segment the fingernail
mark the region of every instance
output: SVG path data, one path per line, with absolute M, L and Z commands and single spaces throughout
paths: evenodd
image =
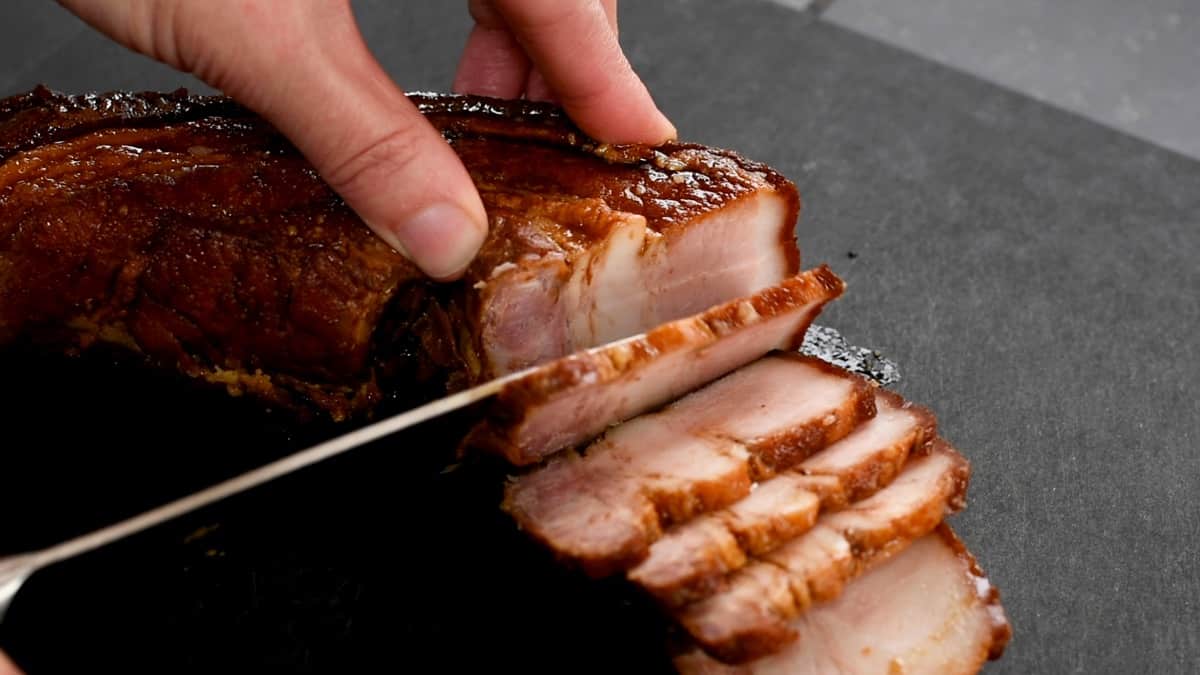
M 486 225 L 477 224 L 467 213 L 453 204 L 443 203 L 430 206 L 397 225 L 393 231 L 384 230 L 381 234 L 388 243 L 419 266 L 425 274 L 435 279 L 447 279 L 455 277 L 467 267 L 478 251 L 486 234 Z

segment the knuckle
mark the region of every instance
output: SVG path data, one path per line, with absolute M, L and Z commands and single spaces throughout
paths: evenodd
M 325 178 L 338 193 L 353 193 L 389 175 L 405 173 L 411 170 L 420 156 L 423 143 L 421 131 L 414 122 L 396 127 L 364 144 L 351 146 L 352 150 L 341 159 L 336 161 L 325 173 Z

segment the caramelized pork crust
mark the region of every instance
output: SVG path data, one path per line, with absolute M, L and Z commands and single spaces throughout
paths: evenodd
M 779 174 L 730 153 L 679 142 L 657 147 L 607 147 L 589 140 L 553 106 L 457 96 L 413 95 L 413 99 L 462 158 L 483 196 L 493 231 L 462 283 L 438 286 L 427 282 L 413 265 L 379 241 L 273 127 L 226 98 L 190 96 L 185 92 L 69 96 L 39 88 L 0 103 L 0 345 L 23 338 L 78 350 L 103 341 L 139 355 L 148 362 L 291 407 L 320 410 L 338 419 L 370 410 L 386 381 L 436 383 L 453 389 L 627 335 L 771 285 L 799 270 L 793 228 L 800 205 L 794 187 Z M 713 238 L 745 227 L 731 255 Z

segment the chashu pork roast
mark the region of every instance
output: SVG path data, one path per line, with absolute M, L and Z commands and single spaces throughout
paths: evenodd
M 733 153 L 681 142 L 652 147 L 599 145 L 578 131 L 557 108 L 537 103 L 414 93 L 413 100 L 463 160 L 482 195 L 490 220 L 490 236 L 462 281 L 445 285 L 428 283 L 413 265 L 378 240 L 271 126 L 226 98 L 152 93 L 67 96 L 42 88 L 0 101 L 0 345 L 25 338 L 77 350 L 99 342 L 137 354 L 146 361 L 293 409 L 321 411 L 339 420 L 370 410 L 386 389 L 428 383 L 432 393 L 462 387 L 638 333 L 775 285 L 800 271 L 793 230 L 800 206 L 795 187 L 778 173 Z
M 272 128 L 225 98 L 171 94 L 64 96 L 41 88 L 0 102 L 0 344 L 28 341 L 73 351 L 104 343 L 143 360 L 284 407 L 343 419 L 370 412 L 386 391 L 409 387 L 423 398 L 503 376 L 503 385 L 459 447 L 502 455 L 513 468 L 501 506 L 521 529 L 560 560 L 595 577 L 618 576 L 653 598 L 686 638 L 675 667 L 695 673 L 972 672 L 1002 653 L 1010 632 L 996 592 L 944 521 L 965 506 L 970 463 L 940 435 L 933 412 L 844 369 L 796 352 L 814 317 L 846 287 L 827 266 L 801 272 L 793 230 L 800 203 L 793 185 L 774 171 L 724 151 L 687 144 L 610 147 L 591 142 L 551 106 L 471 97 L 411 96 L 461 157 L 482 194 L 492 228 L 479 256 L 459 283 L 435 284 L 374 236 Z

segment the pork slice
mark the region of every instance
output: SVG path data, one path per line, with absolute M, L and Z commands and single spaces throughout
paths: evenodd
M 791 538 L 811 528 L 816 519 L 821 503 L 820 497 L 808 488 L 806 476 L 784 475 L 756 486 L 750 495 L 724 510 L 695 519 L 669 531 L 665 536 L 652 544 L 645 560 L 629 571 L 628 578 L 669 606 L 679 606 L 709 596 L 721 586 L 726 574 L 745 565 L 749 554 L 767 551 L 771 540 Z
M 848 372 L 814 357 L 788 352 L 773 354 L 738 370 L 668 406 L 663 414 L 668 423 L 688 429 L 693 433 L 733 439 L 746 446 L 753 458 L 755 479 L 762 480 L 794 466 L 814 453 L 845 437 L 858 426 L 875 415 L 875 385 L 865 378 Z
M 764 553 L 775 547 L 777 541 L 786 540 L 812 527 L 816 520 L 821 504 L 821 497 L 810 489 L 810 482 L 802 476 L 786 474 L 757 485 L 750 496 L 715 514 L 718 519 L 722 520 L 744 550 L 753 555 Z
M 939 439 L 928 454 L 913 458 L 890 486 L 842 511 L 821 516 L 813 529 L 727 577 L 727 587 L 714 595 L 677 611 L 677 617 L 700 647 L 720 660 L 729 663 L 742 663 L 778 650 L 790 641 L 777 638 L 789 635 L 788 622 L 812 605 L 837 598 L 845 582 L 860 573 L 868 565 L 903 550 L 909 543 L 933 530 L 949 514 L 962 508 L 969 475 L 968 461 Z M 791 602 L 782 604 L 774 597 L 751 606 L 753 594 L 743 590 L 760 584 L 765 566 L 784 571 Z
M 848 495 L 842 480 L 837 475 L 824 475 L 818 474 L 806 475 L 793 470 L 788 475 L 819 498 L 821 511 L 834 511 L 845 507 L 848 503 Z
M 463 452 L 474 449 L 496 453 L 518 466 L 532 464 L 559 450 L 594 438 L 609 426 L 654 409 L 775 350 L 797 347 L 811 322 L 826 303 L 842 294 L 845 284 L 824 265 L 747 297 L 718 305 L 691 317 L 675 321 L 623 341 L 573 354 L 538 367 L 512 381 L 495 397 L 488 412 L 462 443 Z M 827 425 L 833 431 L 848 423 L 849 410 Z M 865 411 L 865 404 L 852 410 Z
M 647 591 L 667 607 L 678 607 L 714 594 L 722 587 L 729 572 L 744 567 L 748 561 L 747 553 L 724 521 L 720 517 L 705 515 L 676 528 L 650 546 L 647 557 L 627 572 L 629 580 Z
M 676 607 L 705 598 L 720 587 L 725 575 L 745 565 L 749 556 L 762 555 L 812 528 L 819 510 L 827 512 L 846 508 L 849 502 L 864 499 L 892 482 L 913 448 L 924 449 L 931 439 L 937 422 L 928 410 L 908 403 L 892 392 L 880 390 L 875 393 L 877 415 L 856 428 L 852 433 L 812 456 L 793 470 L 757 484 L 750 496 L 706 518 L 672 529 L 651 545 L 647 558 L 629 572 L 629 579 L 669 606 Z M 716 531 L 723 525 L 728 533 L 723 536 Z
M 676 658 L 675 666 L 684 675 L 791 675 L 841 673 L 848 675 L 884 673 L 939 673 L 949 675 L 968 675 L 978 672 L 987 661 L 1000 658 L 1012 635 L 997 589 L 989 582 L 973 556 L 944 522 L 933 532 L 914 542 L 907 550 L 879 564 L 848 585 L 844 593 L 834 601 L 811 609 L 791 622 L 788 627 L 800 637 L 780 651 L 743 665 L 724 664 L 696 648 Z
M 609 573 L 609 568 L 640 559 L 642 550 L 660 535 L 660 524 L 654 504 L 633 486 L 595 468 L 574 452 L 567 452 L 553 459 L 534 476 L 519 478 L 509 483 L 503 507 L 530 536 L 545 544 L 564 560 L 577 563 L 592 576 L 602 576 Z
M 519 526 L 565 561 L 576 564 L 591 576 L 606 576 L 642 560 L 650 544 L 660 536 L 664 525 L 689 519 L 699 513 L 723 507 L 750 493 L 750 480 L 746 450 L 732 441 L 687 435 L 655 423 L 652 415 L 627 422 L 591 445 L 583 456 L 552 462 L 509 483 L 503 506 Z
M 746 449 L 726 439 L 715 439 L 681 433 L 663 424 L 653 415 L 636 418 L 614 428 L 591 447 L 588 452 L 596 466 L 605 469 L 612 467 L 608 474 L 621 476 L 622 481 L 638 485 L 656 506 L 664 526 L 689 520 L 697 515 L 727 506 L 748 494 L 752 490 Z
M 645 556 L 665 527 L 729 506 L 750 494 L 755 452 L 768 453 L 778 446 L 767 441 L 772 438 L 803 455 L 874 413 L 873 385 L 861 378 L 811 358 L 783 354 L 768 356 L 694 392 L 663 409 L 619 424 L 591 443 L 580 463 L 557 463 L 530 471 L 510 484 L 506 504 L 521 526 L 566 559 L 574 559 L 587 569 L 606 573 L 621 570 Z M 629 528 L 623 541 L 604 539 L 612 547 L 606 551 L 581 544 L 594 541 L 595 532 L 577 532 L 558 526 L 600 521 L 605 503 L 566 500 L 561 504 L 539 498 L 543 481 L 555 486 L 563 479 L 541 475 L 563 471 L 579 472 L 610 493 L 629 499 L 631 503 L 609 506 L 641 513 L 634 500 L 650 500 L 660 517 L 653 527 Z M 760 548 L 759 542 L 789 536 L 810 525 L 820 498 L 781 484 L 720 518 L 733 536 L 755 551 Z M 729 399 L 730 408 L 720 408 L 710 389 L 742 400 Z M 786 501 L 797 501 L 778 514 L 773 511 Z M 583 517 L 580 508 L 596 513 Z M 684 549 L 696 544 L 684 541 Z
M 848 502 L 855 502 L 871 495 L 891 482 L 902 467 L 911 452 L 925 453 L 936 435 L 936 418 L 929 409 L 904 400 L 893 392 L 881 389 L 875 393 L 876 416 L 851 434 L 801 463 L 799 469 L 802 473 L 813 476 L 832 476 L 837 478 Z
M 847 508 L 832 514 L 825 520 L 825 525 L 843 533 L 854 548 L 859 560 L 886 552 L 889 547 L 909 541 L 930 531 L 949 514 L 964 508 L 971 469 L 966 460 L 941 439 L 935 439 L 930 455 L 914 458 L 886 489 L 866 499 L 853 503 Z M 778 558 L 785 561 L 786 555 Z
M 756 560 L 723 579 L 719 592 L 676 611 L 678 620 L 701 648 L 723 662 L 742 663 L 775 651 L 796 639 L 797 634 L 788 623 L 790 619 L 820 599 L 836 597 L 844 581 L 854 575 L 857 566 L 850 543 L 838 532 L 819 524 L 789 544 L 789 567 Z M 765 578 L 773 581 L 769 595 L 762 587 Z

